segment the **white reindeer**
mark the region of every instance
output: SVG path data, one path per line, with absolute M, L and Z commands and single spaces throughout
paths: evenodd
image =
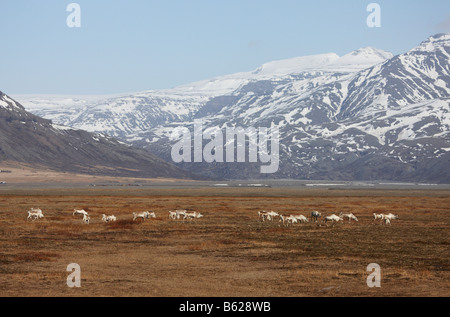
M 263 210 L 262 211 L 258 211 L 258 218 L 262 220 L 264 223 L 267 218 L 269 216 L 267 215 L 267 211 Z
M 391 213 L 390 213 L 386 215 L 384 215 L 384 219 L 389 218 L 387 219 L 394 220 L 399 218 L 398 215 L 395 215 Z
M 332 221 L 334 225 L 335 222 L 343 221 L 343 218 L 338 216 L 334 214 L 330 216 L 326 216 L 325 219 L 325 223 L 329 222 L 327 221 Z
M 290 224 L 294 224 L 298 222 L 298 218 L 297 220 L 296 216 L 290 215 L 291 216 L 279 215 L 280 219 L 280 222 L 283 222 L 284 225 L 287 226 Z
M 87 212 L 83 209 L 80 210 L 74 209 L 73 215 L 76 216 L 74 215 L 78 215 L 89 216 Z
M 177 220 L 177 212 L 175 211 L 169 211 L 169 219 L 175 220 L 176 218 Z
M 185 214 L 186 216 L 187 210 L 177 210 L 175 211 L 176 215 L 176 219 L 180 219 L 182 215 L 184 218 Z
M 156 218 L 156 216 L 155 212 L 154 212 L 144 211 L 146 212 L 138 213 L 133 212 L 133 220 L 136 220 L 137 218 L 141 218 L 145 221 L 147 219 L 152 218 Z
M 391 225 L 391 220 L 394 220 L 399 218 L 398 215 L 395 215 L 391 213 L 390 213 L 386 215 L 384 215 L 383 219 L 385 224 L 387 225 L 387 224 Z
M 38 219 L 38 215 L 37 214 L 30 211 L 26 212 L 28 213 L 27 221 L 32 220 L 34 221 Z
M 351 220 L 353 220 L 358 222 L 358 218 L 352 213 L 345 213 L 345 215 L 342 211 L 339 215 L 341 217 L 345 219 L 346 218 L 348 218 L 350 224 Z
M 281 222 L 285 225 L 288 221 L 288 216 L 284 215 L 280 215 L 279 218 L 280 216 L 280 222 Z
M 41 214 L 43 214 L 42 210 L 39 208 L 31 208 L 30 211 L 33 212 Z
M 40 219 L 44 217 L 42 210 L 38 208 L 32 208 L 28 211 L 28 215 L 27 220 L 31 220 L 34 221 Z
M 280 217 L 280 214 L 274 211 L 271 211 L 266 213 L 267 217 L 266 215 L 267 220 L 272 221 L 274 221 L 272 220 L 276 217 Z
M 264 223 L 266 220 L 269 217 L 267 211 L 263 210 L 262 211 L 258 211 L 258 215 L 259 219 L 261 219 Z
M 139 218 L 142 218 L 145 222 L 145 219 L 148 219 L 148 212 L 144 212 L 138 213 L 133 212 L 133 220 L 135 220 Z
M 303 215 L 295 215 L 290 217 L 295 217 L 297 220 L 298 221 L 302 223 L 307 223 L 310 221 Z
M 373 213 L 373 221 L 375 222 L 376 220 L 380 220 L 380 222 L 382 222 L 384 218 L 384 214 L 381 214 Z
M 291 216 L 287 217 L 287 225 L 292 224 L 298 223 L 298 219 L 294 216 L 290 215 Z
M 261 219 L 264 223 L 267 219 L 269 221 L 273 221 L 275 217 L 280 217 L 280 214 L 276 212 L 272 211 L 266 212 L 268 211 L 262 210 L 264 211 L 258 211 L 258 215 L 259 219 Z
M 186 220 L 187 219 L 191 221 L 196 218 L 201 218 L 204 216 L 201 213 L 197 212 L 186 212 L 184 216 L 183 220 Z
M 107 217 L 104 213 L 102 216 L 102 221 L 106 223 L 117 221 L 117 219 L 114 215 L 108 216 Z
M 176 210 L 174 211 L 169 211 L 169 219 L 176 220 L 176 219 L 180 219 L 186 215 L 187 211 L 188 210 Z
M 90 216 L 87 215 L 83 215 L 83 221 L 85 224 L 89 224 L 90 220 Z

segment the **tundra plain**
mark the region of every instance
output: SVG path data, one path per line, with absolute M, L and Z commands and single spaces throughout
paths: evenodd
M 4 297 L 114 296 L 119 297 L 290 297 L 378 296 L 399 297 L 431 296 L 448 297 L 450 293 L 450 190 L 384 189 L 274 188 L 109 188 L 1 188 L 0 196 L 0 295 Z M 302 214 L 309 218 L 311 211 L 316 210 L 326 215 L 351 212 L 359 218 L 359 222 L 330 224 L 309 222 L 285 227 L 277 218 L 272 222 L 258 221 L 258 210 L 273 210 L 285 215 Z M 66 283 L 69 273 L 65 270 L 70 263 L 79 263 L 81 270 L 81 288 L 69 288 Z M 370 288 L 365 281 L 370 273 L 365 270 L 371 262 L 381 266 L 381 288 Z M 168 219 L 169 211 L 177 209 L 201 212 L 205 217 L 191 221 Z M 389 226 L 372 221 L 373 212 L 398 214 L 399 218 Z M 27 221 L 27 212 L 31 207 L 42 208 L 45 218 L 35 221 Z M 132 212 L 155 211 L 157 218 L 133 221 Z M 73 210 L 80 208 L 89 212 L 91 219 L 90 225 L 84 224 L 79 216 L 72 216 Z M 106 224 L 101 222 L 102 214 L 115 215 L 118 221 Z

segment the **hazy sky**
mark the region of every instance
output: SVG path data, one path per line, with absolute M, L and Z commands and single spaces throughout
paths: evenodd
M 0 91 L 11 94 L 108 94 L 167 88 L 191 82 L 242 71 L 250 71 L 269 61 L 300 56 L 333 52 L 342 55 L 362 47 L 371 46 L 399 54 L 414 47 L 431 35 L 450 31 L 450 0 L 391 0 L 387 1 L 339 0 L 80 0 L 0 0 L 0 63 Z M 369 28 L 366 23 L 369 13 L 365 10 L 371 1 L 381 5 L 381 28 Z M 69 28 L 65 22 L 70 13 L 65 10 L 72 1 L 81 6 L 81 28 Z

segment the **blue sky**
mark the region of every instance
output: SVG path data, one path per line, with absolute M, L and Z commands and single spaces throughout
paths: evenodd
M 392 1 L 336 0 L 129 0 L 1 0 L 0 91 L 11 94 L 109 94 L 169 88 L 190 82 L 243 71 L 250 71 L 269 61 L 300 56 L 333 52 L 342 55 L 361 47 L 372 46 L 399 54 L 411 49 L 431 35 L 450 31 L 450 0 L 396 0 Z M 381 28 L 369 28 L 365 22 L 369 13 L 365 10 L 371 1 L 381 5 Z M 73 1 L 81 6 L 81 28 L 69 28 L 65 22 L 69 14 L 65 9 Z

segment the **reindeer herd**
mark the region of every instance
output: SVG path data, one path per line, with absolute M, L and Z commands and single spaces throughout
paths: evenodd
M 187 210 L 178 210 L 174 211 L 169 211 L 169 219 L 175 220 L 179 219 L 192 221 L 193 219 L 202 218 L 203 216 L 202 214 L 196 211 L 192 212 L 188 212 Z M 28 213 L 27 221 L 35 221 L 45 217 L 41 209 L 37 208 L 31 208 Z M 146 211 L 139 213 L 133 212 L 133 221 L 140 219 L 144 221 L 151 218 L 156 218 L 156 212 Z M 74 209 L 72 216 L 81 216 L 83 224 L 89 224 L 91 219 L 88 212 L 83 209 Z M 105 223 L 109 223 L 117 221 L 117 217 L 113 215 L 108 216 L 102 213 L 101 221 Z
M 339 215 L 334 214 L 327 216 L 318 211 L 312 211 L 309 219 L 303 215 L 284 215 L 274 211 L 266 211 L 258 211 L 258 220 L 264 222 L 273 222 L 277 217 L 284 226 L 288 226 L 300 223 L 305 223 L 312 222 L 317 223 L 324 222 L 327 226 L 329 222 L 333 224 L 340 222 L 344 222 L 347 218 L 349 223 L 353 221 L 358 222 L 358 218 L 352 213 L 346 213 L 340 212 Z M 177 210 L 173 211 L 169 211 L 169 220 L 184 220 L 193 221 L 194 219 L 203 218 L 202 214 L 196 211 L 190 212 L 186 210 Z M 380 224 L 391 225 L 391 221 L 399 218 L 398 216 L 391 213 L 387 214 L 381 214 L 373 213 L 373 224 L 378 223 Z M 27 221 L 35 221 L 44 217 L 42 210 L 38 208 L 31 208 L 28 213 Z M 140 219 L 144 221 L 151 218 L 156 218 L 155 212 L 147 211 L 139 213 L 133 212 L 133 221 Z M 82 222 L 85 224 L 89 224 L 91 219 L 87 211 L 83 209 L 74 209 L 73 216 L 82 216 Z M 105 223 L 109 223 L 117 221 L 117 217 L 113 215 L 108 216 L 103 213 L 101 221 Z
M 341 222 L 343 223 L 347 218 L 349 223 L 353 221 L 358 222 L 358 218 L 352 213 L 346 213 L 340 212 L 339 215 L 334 214 L 327 216 L 323 215 L 318 211 L 312 211 L 309 219 L 303 215 L 283 215 L 278 213 L 274 211 L 266 211 L 258 211 L 258 216 L 260 221 L 264 222 L 268 221 L 273 222 L 275 218 L 279 218 L 279 221 L 283 223 L 283 225 L 287 226 L 299 223 L 308 223 L 309 221 L 319 223 L 321 218 L 326 225 L 330 222 L 334 225 L 336 223 Z M 391 220 L 398 219 L 398 215 L 395 215 L 391 213 L 387 214 L 379 214 L 373 213 L 373 224 L 377 223 L 382 224 L 391 225 Z

